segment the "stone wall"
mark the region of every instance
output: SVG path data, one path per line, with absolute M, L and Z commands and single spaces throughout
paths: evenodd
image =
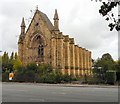
M 63 33 L 59 31 L 58 20 L 59 20 L 57 14 L 56 15 L 57 20 L 55 20 L 54 27 L 56 29 L 50 30 L 48 27 L 48 25 L 46 19 L 44 19 L 41 12 L 37 10 L 26 32 L 26 33 L 24 32 L 25 30 L 25 28 L 24 24 L 21 30 L 23 32 L 21 33 L 25 33 L 24 36 L 20 34 L 20 38 L 18 44 L 18 54 L 19 58 L 22 62 L 25 65 L 32 62 L 36 62 L 36 64 L 46 63 L 52 65 L 53 70 L 60 70 L 63 74 L 67 74 L 75 76 L 84 76 L 85 74 L 90 75 L 92 74 L 91 67 L 92 69 L 92 63 L 91 52 L 87 50 L 84 48 L 80 47 L 77 45 L 75 45 L 74 38 L 69 38 L 69 35 L 63 35 Z M 40 44 L 44 46 L 44 50 L 43 59 L 41 56 L 39 59 L 38 54 L 38 48 Z

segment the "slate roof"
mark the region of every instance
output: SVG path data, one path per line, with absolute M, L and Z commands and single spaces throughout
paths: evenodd
M 29 27 L 30 27 L 33 20 L 37 12 L 43 17 L 43 19 L 46 23 L 50 31 L 52 31 L 54 28 L 53 24 L 51 22 L 47 16 L 47 15 L 42 12 L 38 10 L 37 10 L 34 15 L 31 21 L 31 22 L 28 27 L 26 32 L 26 34 L 29 29 Z
M 49 29 L 52 30 L 54 29 L 53 25 L 49 19 L 46 14 L 45 14 L 40 11 L 39 11 L 41 15 L 47 24 Z

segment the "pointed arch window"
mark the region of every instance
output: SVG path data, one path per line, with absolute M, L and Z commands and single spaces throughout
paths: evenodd
M 41 44 L 38 46 L 38 56 L 39 58 L 43 58 L 44 56 L 44 46 L 45 45 Z
M 38 51 L 38 57 L 40 57 L 41 50 L 41 46 L 39 44 Z
M 44 47 L 42 43 L 41 48 L 41 56 L 43 59 L 44 55 Z

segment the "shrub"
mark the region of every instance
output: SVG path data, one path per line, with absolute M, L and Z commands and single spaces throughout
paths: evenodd
M 4 82 L 8 82 L 9 80 L 9 72 L 5 72 L 3 73 L 2 74 L 2 81 Z
M 87 83 L 90 84 L 104 84 L 105 82 L 105 80 L 103 80 L 100 78 L 96 76 L 87 76 Z
M 44 80 L 45 78 L 44 82 L 46 83 L 50 83 L 50 84 L 54 83 L 58 83 L 56 81 L 56 77 L 55 73 L 49 73 L 49 74 L 44 76 Z
M 107 72 L 106 77 L 106 83 L 109 84 L 113 84 L 111 85 L 115 84 L 116 78 L 116 72 Z
M 22 62 L 21 61 L 17 59 L 16 61 L 15 59 L 13 66 L 13 70 L 17 70 L 22 66 Z
M 31 63 L 26 66 L 27 70 L 31 70 L 36 72 L 38 68 L 39 67 L 35 64 L 37 63 Z
M 22 66 L 20 67 L 19 68 L 16 72 L 13 80 L 19 82 L 25 82 L 26 77 L 25 72 L 26 71 L 25 67 Z
M 58 70 L 53 71 L 51 66 L 49 65 L 43 64 L 38 66 L 34 63 L 31 63 L 26 66 L 24 66 L 18 67 L 18 68 L 15 73 L 14 80 L 14 81 L 21 82 L 30 82 L 45 83 L 56 83 L 67 82 L 75 81 L 79 80 L 75 77 L 71 75 L 66 74 L 64 75 Z
M 77 81 L 77 77 L 71 76 L 73 75 L 64 74 L 65 75 L 62 75 L 61 79 L 64 83 L 65 82 Z

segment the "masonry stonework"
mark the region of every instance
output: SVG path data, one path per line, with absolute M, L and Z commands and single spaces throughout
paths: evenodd
M 24 65 L 26 65 L 29 63 L 35 62 L 37 65 L 44 64 L 49 64 L 52 66 L 53 70 L 60 70 L 63 74 L 67 74 L 77 76 L 81 76 L 86 75 L 84 74 L 91 75 L 92 73 L 91 69 L 92 67 L 92 63 L 91 52 L 87 50 L 84 48 L 80 47 L 77 45 L 75 45 L 74 38 L 69 38 L 69 35 L 64 35 L 59 29 L 59 19 L 58 15 L 57 10 L 55 10 L 55 14 L 53 19 L 54 21 L 54 26 L 48 18 L 46 14 L 43 13 L 37 9 L 35 12 L 30 24 L 25 32 L 25 27 L 26 29 L 24 18 L 22 19 L 21 28 L 21 33 L 19 37 L 18 46 L 18 54 L 19 58 Z

